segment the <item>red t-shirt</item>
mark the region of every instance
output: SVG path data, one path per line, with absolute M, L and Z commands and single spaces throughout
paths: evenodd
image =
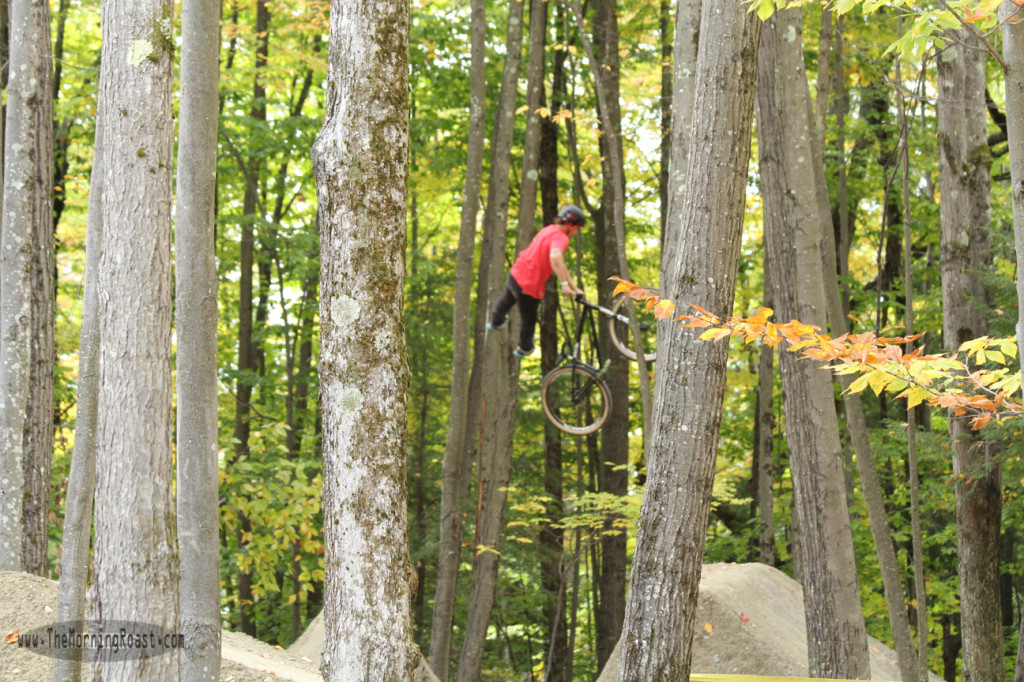
M 534 238 L 529 246 L 521 252 L 510 270 L 511 275 L 519 285 L 525 294 L 538 299 L 543 299 L 547 280 L 554 273 L 550 261 L 550 251 L 555 248 L 564 253 L 569 243 L 569 238 L 559 225 L 553 224 L 542 229 Z

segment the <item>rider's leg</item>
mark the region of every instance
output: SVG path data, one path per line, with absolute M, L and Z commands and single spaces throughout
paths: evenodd
M 489 317 L 489 328 L 494 329 L 499 328 L 506 323 L 508 314 L 511 309 L 517 302 L 517 294 L 521 294 L 521 290 L 510 274 L 507 285 L 505 290 L 494 306 Z
M 524 293 L 520 293 L 518 300 L 518 304 L 520 312 L 519 343 L 519 350 L 526 355 L 533 351 L 534 347 L 534 339 L 535 329 L 538 318 L 538 309 L 542 299 L 537 299 Z

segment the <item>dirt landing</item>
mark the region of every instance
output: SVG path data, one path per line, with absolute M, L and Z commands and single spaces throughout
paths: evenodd
M 797 582 L 776 569 L 756 564 L 717 564 L 704 566 L 700 583 L 691 668 L 694 673 L 808 677 L 808 664 L 802 590 Z M 895 651 L 870 636 L 871 680 L 901 680 Z M 614 682 L 617 674 L 619 651 L 617 646 L 597 682 Z M 942 682 L 938 676 L 930 675 L 931 682 Z

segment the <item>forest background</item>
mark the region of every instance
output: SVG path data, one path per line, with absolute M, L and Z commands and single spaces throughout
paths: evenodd
M 666 1 L 586 2 L 579 25 L 571 4 L 478 3 L 485 11 L 485 70 L 471 74 L 471 5 L 453 0 L 423 0 L 411 4 L 410 63 L 411 107 L 405 305 L 409 371 L 408 452 L 409 548 L 417 576 L 413 597 L 414 637 L 423 652 L 430 652 L 441 539 L 442 471 L 452 418 L 453 326 L 478 318 L 486 287 L 460 310 L 455 284 L 467 172 L 481 174 L 470 213 L 507 202 L 495 219 L 509 232 L 504 257 L 489 267 L 504 269 L 528 231 L 549 222 L 560 204 L 577 203 L 591 218 L 571 254 L 576 276 L 593 299 L 609 301 L 620 247 L 625 252 L 632 281 L 657 287 L 668 204 L 674 7 Z M 224 625 L 284 646 L 323 608 L 320 422 L 317 405 L 319 242 L 311 149 L 324 116 L 328 1 L 225 0 L 222 7 L 216 225 L 220 460 L 221 607 Z M 542 354 L 522 364 L 502 534 L 496 546 L 479 542 L 481 503 L 467 457 L 457 582 L 467 586 L 476 554 L 499 556 L 493 609 L 484 611 L 484 630 L 470 628 L 474 607 L 469 589 L 454 593 L 451 651 L 463 650 L 467 637 L 482 636 L 480 665 L 487 679 L 592 679 L 619 638 L 646 469 L 641 380 L 620 365 L 611 372 L 618 421 L 583 441 L 561 436 L 547 424 L 539 405 L 539 385 L 558 348 L 542 341 Z M 911 282 L 914 324 L 928 353 L 958 347 L 944 338 L 940 171 L 944 135 L 937 110 L 941 51 L 976 23 L 964 2 L 949 12 L 866 3 L 840 15 L 816 3 L 804 6 L 800 37 L 819 128 L 835 238 L 836 279 L 856 329 L 891 336 L 903 333 Z M 74 438 L 85 244 L 100 48 L 99 2 L 55 0 L 51 5 L 54 64 L 54 201 L 56 272 L 54 435 L 46 557 L 29 570 L 57 578 L 66 487 Z M 961 608 L 955 480 L 946 411 L 918 405 L 909 430 L 906 403 L 884 392 L 861 400 L 912 626 L 919 623 L 918 603 L 927 604 L 927 665 L 951 681 L 961 675 Z M 705 561 L 764 561 L 800 578 L 786 419 L 777 367 L 759 344 L 734 345 L 730 354 Z M 984 168 L 992 215 L 982 234 L 989 247 L 967 273 L 982 285 L 968 306 L 985 320 L 977 336 L 1012 337 L 1018 315 L 1004 88 L 999 62 L 984 58 L 985 147 L 962 163 Z M 981 430 L 988 459 L 966 477 L 997 475 L 999 603 L 1006 671 L 1013 671 L 1021 622 L 1024 557 L 1019 535 L 1022 425 L 1016 420 Z M 876 547 L 844 423 L 845 485 L 864 621 L 871 636 L 893 643 Z M 764 273 L 765 206 L 758 158 L 760 119 L 755 129 L 733 310 L 716 313 L 749 315 L 772 298 Z M 916 595 L 908 441 L 919 459 L 924 600 Z M 473 86 L 483 91 L 487 134 L 481 169 L 467 167 Z M 589 49 L 615 78 L 602 112 Z M 621 142 L 621 167 L 613 168 L 601 115 L 611 116 Z M 557 318 L 549 295 L 540 338 L 554 340 Z M 504 144 L 494 119 L 509 114 L 514 123 Z M 626 242 L 616 243 L 614 210 L 623 211 Z M 501 97 L 511 64 L 515 96 Z M 488 259 L 478 230 L 474 263 Z M 907 183 L 898 176 L 902 152 L 909 157 Z M 995 55 L 1001 44 L 996 30 L 987 34 Z M 905 254 L 904 222 L 910 227 L 912 250 Z M 470 397 L 469 422 L 482 419 Z M 622 201 L 616 205 L 615 178 L 621 178 Z

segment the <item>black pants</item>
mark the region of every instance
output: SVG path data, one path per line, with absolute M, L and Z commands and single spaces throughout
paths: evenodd
M 538 318 L 538 310 L 541 300 L 524 293 L 519 285 L 510 274 L 507 279 L 507 286 L 501 297 L 497 302 L 492 310 L 490 317 L 491 324 L 496 327 L 504 323 L 513 306 L 518 305 L 520 314 L 519 339 L 519 346 L 522 351 L 529 352 L 534 348 L 534 333 Z

